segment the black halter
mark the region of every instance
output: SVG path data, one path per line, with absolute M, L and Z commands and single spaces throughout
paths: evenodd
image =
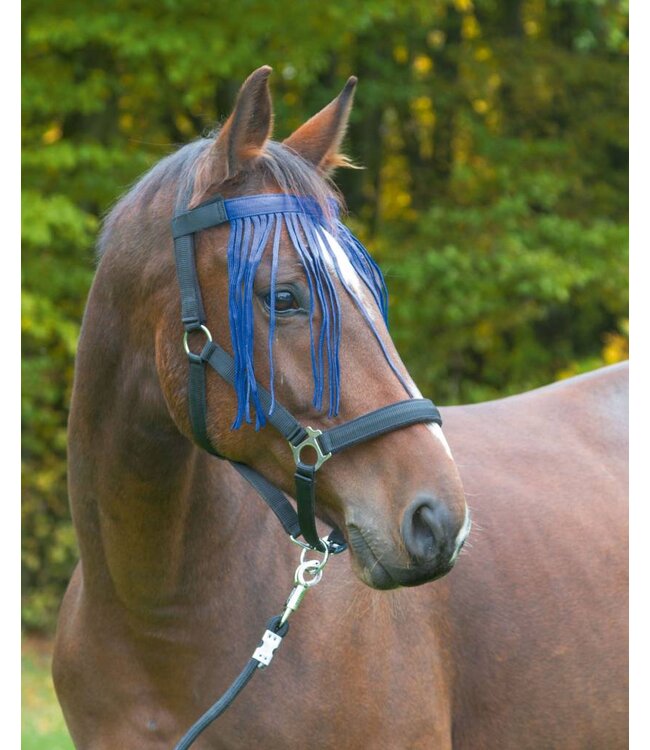
M 438 409 L 428 399 L 409 399 L 386 406 L 325 431 L 304 427 L 276 400 L 271 411 L 271 394 L 258 383 L 260 401 L 267 419 L 289 442 L 296 464 L 295 474 L 297 514 L 283 493 L 250 467 L 234 461 L 229 462 L 258 492 L 278 518 L 286 532 L 294 539 L 301 534 L 309 547 L 320 550 L 325 543 L 333 553 L 344 551 L 346 545 L 341 531 L 335 528 L 326 541 L 319 538 L 315 521 L 315 487 L 316 473 L 329 458 L 345 449 L 392 431 L 418 423 L 442 423 Z M 207 434 L 206 379 L 207 364 L 230 384 L 234 384 L 234 358 L 213 341 L 207 325 L 196 269 L 194 239 L 195 233 L 228 222 L 234 218 L 234 202 L 216 196 L 191 210 L 178 213 L 172 221 L 176 264 L 181 298 L 182 320 L 185 330 L 184 345 L 189 361 L 189 381 L 188 396 L 190 421 L 196 443 L 214 456 L 230 461 L 213 447 Z M 247 215 L 252 216 L 291 211 L 297 213 L 304 211 L 304 201 L 293 196 L 275 194 L 246 198 Z M 200 353 L 191 352 L 188 341 L 189 334 L 196 331 L 204 333 L 206 340 Z M 306 464 L 301 459 L 302 450 L 311 446 L 317 457 L 314 464 Z

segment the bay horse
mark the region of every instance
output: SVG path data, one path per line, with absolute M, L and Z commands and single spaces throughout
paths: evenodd
M 272 238 L 260 244 L 258 264 L 234 292 L 231 277 L 241 260 L 233 256 L 233 222 L 196 233 L 196 273 L 212 336 L 240 365 L 235 388 L 211 371 L 205 380 L 207 438 L 228 461 L 218 460 L 197 445 L 188 408 L 187 363 L 170 222 L 184 200 L 191 211 L 220 195 L 227 201 L 287 194 L 311 197 L 326 224 L 337 198 L 326 177 L 347 159 L 339 153 L 356 81 L 350 78 L 341 94 L 282 143 L 271 140 L 270 67 L 256 70 L 241 87 L 233 112 L 216 135 L 185 146 L 156 165 L 114 208 L 105 222 L 99 245 L 100 259 L 82 325 L 69 425 L 69 491 L 81 557 L 61 606 L 53 664 L 55 687 L 75 746 L 84 750 L 169 748 L 228 685 L 258 642 L 266 620 L 286 599 L 298 551 L 231 461 L 250 467 L 291 496 L 294 466 L 287 442 L 264 421 L 254 389 L 259 382 L 301 422 L 324 430 L 419 393 L 391 343 L 374 286 L 360 283 L 350 246 L 328 231 L 325 242 L 302 243 L 290 234 L 294 219 L 277 218 Z M 193 746 L 200 748 L 339 748 L 379 750 L 534 748 L 622 748 L 626 746 L 626 466 L 627 368 L 622 364 L 500 401 L 442 409 L 446 436 L 434 421 L 396 429 L 338 455 L 320 469 L 317 502 L 320 535 L 330 525 L 340 529 L 351 551 L 330 561 L 323 582 L 293 617 L 291 633 L 274 663 Z M 471 545 L 450 575 L 469 530 L 468 497 L 475 525 Z M 241 310 L 228 307 L 243 288 L 249 292 Z

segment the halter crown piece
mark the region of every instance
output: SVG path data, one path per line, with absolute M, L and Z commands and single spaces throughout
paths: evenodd
M 381 272 L 364 247 L 335 216 L 330 222 L 313 198 L 284 194 L 267 194 L 227 200 L 218 195 L 190 210 L 180 211 L 172 220 L 176 266 L 180 291 L 185 350 L 189 361 L 188 399 L 190 420 L 196 444 L 217 457 L 227 460 L 211 443 L 207 431 L 206 364 L 235 388 L 239 405 L 233 429 L 244 421 L 251 422 L 250 403 L 254 405 L 256 429 L 268 422 L 288 440 L 294 457 L 297 512 L 282 492 L 247 465 L 230 460 L 231 465 L 256 489 L 294 541 L 317 550 L 338 553 L 347 548 L 341 531 L 335 528 L 326 540 L 318 537 L 315 520 L 315 473 L 336 453 L 381 435 L 417 423 L 442 423 L 438 409 L 427 399 L 409 399 L 388 405 L 325 431 L 302 426 L 274 397 L 272 346 L 275 306 L 270 306 L 269 344 L 271 365 L 270 392 L 255 379 L 252 356 L 253 309 L 251 299 L 255 274 L 268 243 L 272 243 L 272 297 L 278 256 L 280 236 L 283 225 L 304 267 L 311 294 L 310 311 L 311 353 L 314 382 L 314 406 L 321 409 L 326 360 L 330 417 L 338 413 L 339 397 L 338 347 L 340 326 L 338 298 L 322 255 L 330 259 L 344 288 L 354 298 L 398 379 L 407 387 L 388 354 L 369 315 L 344 278 L 329 240 L 332 231 L 359 277 L 386 318 L 387 298 Z M 213 341 L 206 321 L 196 267 L 194 237 L 197 232 L 229 222 L 231 229 L 228 248 L 230 326 L 234 358 Z M 196 330 L 203 333 L 206 340 L 199 354 L 189 348 L 188 335 Z M 321 326 L 317 337 L 312 326 L 315 302 L 320 306 Z M 304 448 L 311 447 L 317 455 L 315 463 L 306 465 L 301 458 Z M 301 534 L 305 543 L 296 540 Z

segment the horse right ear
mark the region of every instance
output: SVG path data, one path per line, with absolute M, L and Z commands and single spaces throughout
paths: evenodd
M 328 175 L 339 166 L 354 167 L 347 156 L 338 152 L 345 134 L 352 105 L 357 80 L 356 76 L 351 76 L 339 96 L 290 135 L 283 143 L 319 169 L 322 173 Z
M 192 208 L 216 191 L 216 187 L 248 166 L 262 153 L 265 144 L 271 134 L 273 121 L 272 104 L 268 83 L 268 78 L 272 70 L 270 66 L 263 66 L 252 73 L 243 84 L 238 94 L 234 109 L 207 152 L 197 170 L 193 194 L 188 207 Z

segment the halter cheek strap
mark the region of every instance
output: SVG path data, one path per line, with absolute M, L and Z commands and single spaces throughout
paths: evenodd
M 233 357 L 212 340 L 206 321 L 196 269 L 194 237 L 196 232 L 245 216 L 257 216 L 272 213 L 304 213 L 318 220 L 322 218 L 314 201 L 285 194 L 274 194 L 227 200 L 217 196 L 191 210 L 176 215 L 172 222 L 177 274 L 180 291 L 182 321 L 185 329 L 184 344 L 189 363 L 188 401 L 190 421 L 195 440 L 200 447 L 219 458 L 227 460 L 253 487 L 269 506 L 293 540 L 301 533 L 307 545 L 315 549 L 321 549 L 323 542 L 318 535 L 315 519 L 315 499 L 316 473 L 334 454 L 392 431 L 418 423 L 442 423 L 438 409 L 428 399 L 409 399 L 386 406 L 325 431 L 302 426 L 264 387 L 257 383 L 259 402 L 267 419 L 289 442 L 296 465 L 295 477 L 297 513 L 282 492 L 249 466 L 229 460 L 215 449 L 207 435 L 206 364 L 233 386 L 235 381 L 235 363 Z M 346 546 L 341 530 L 335 529 L 325 542 L 333 553 L 342 552 Z M 202 332 L 206 340 L 200 353 L 193 352 L 188 345 L 191 332 Z M 315 451 L 317 459 L 313 465 L 301 461 L 302 450 L 309 447 Z

